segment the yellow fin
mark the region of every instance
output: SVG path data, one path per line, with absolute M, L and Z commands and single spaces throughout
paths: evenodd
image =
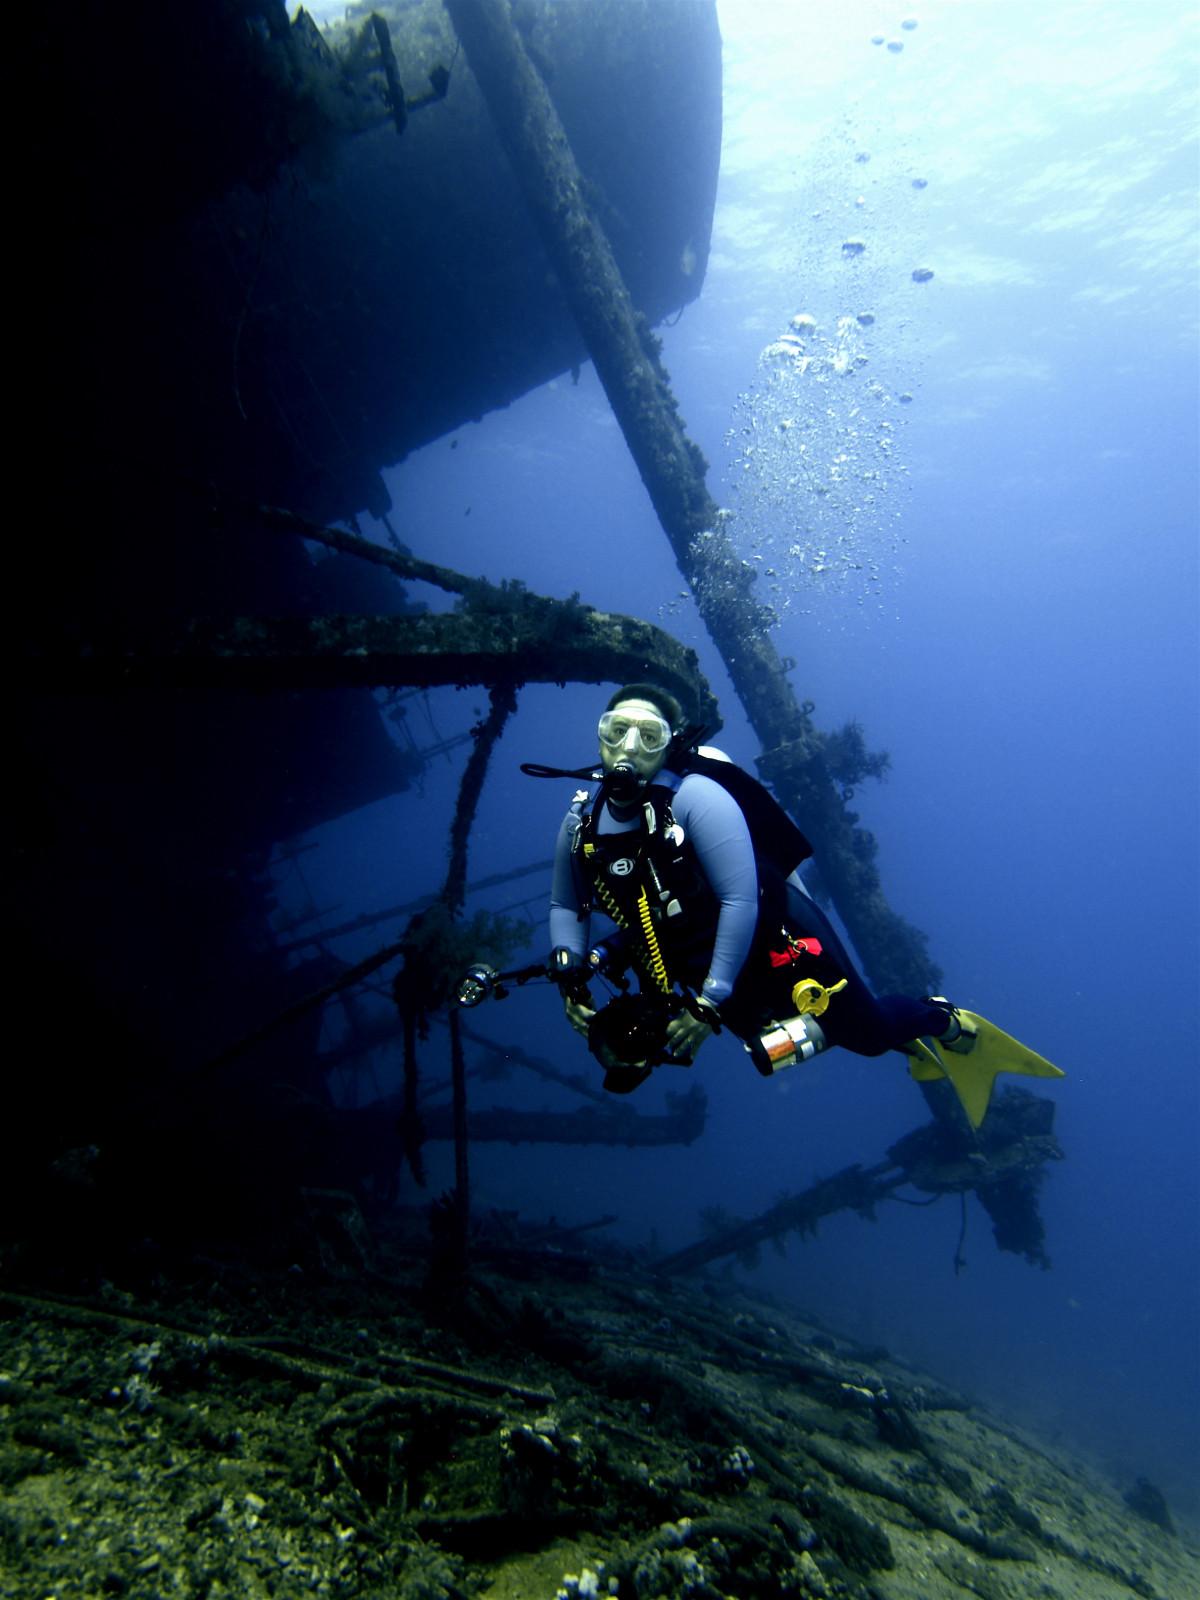
M 909 1071 L 914 1080 L 922 1082 L 945 1078 L 946 1074 L 933 1050 L 923 1040 L 915 1039 L 903 1046 L 904 1053 L 909 1056 Z
M 912 1055 L 914 1043 L 920 1047 L 916 1060 L 909 1067 L 917 1081 L 927 1081 L 937 1076 L 949 1077 L 973 1129 L 978 1128 L 986 1115 L 997 1075 L 1002 1072 L 1049 1079 L 1063 1078 L 1066 1073 L 978 1014 L 961 1008 L 959 1013 L 976 1028 L 975 1042 L 969 1052 L 960 1053 L 941 1046 L 938 1040 L 914 1041 L 904 1048 Z

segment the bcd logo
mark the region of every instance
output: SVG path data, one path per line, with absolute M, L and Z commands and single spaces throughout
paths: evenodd
M 619 858 L 611 863 L 608 869 L 611 875 L 622 877 L 629 875 L 634 870 L 635 862 L 630 858 Z

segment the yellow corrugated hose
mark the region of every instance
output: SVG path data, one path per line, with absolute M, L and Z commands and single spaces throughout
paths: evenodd
M 646 890 L 642 887 L 638 900 L 638 916 L 645 947 L 638 952 L 647 973 L 661 993 L 670 994 L 672 990 L 653 924 Z M 615 899 L 602 879 L 597 878 L 594 884 L 596 895 L 607 914 L 616 925 L 624 930 L 628 930 L 628 922 Z
M 662 993 L 671 993 L 671 987 L 654 928 L 647 894 L 644 888 L 639 893 L 637 905 L 639 918 L 646 943 L 651 975 Z

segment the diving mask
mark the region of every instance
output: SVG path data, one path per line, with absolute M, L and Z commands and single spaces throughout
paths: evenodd
M 625 747 L 631 732 L 636 734 L 639 746 L 647 755 L 657 755 L 665 749 L 672 736 L 670 726 L 664 718 L 650 711 L 632 711 L 619 709 L 604 712 L 599 721 L 598 734 L 601 744 L 611 750 L 619 750 Z

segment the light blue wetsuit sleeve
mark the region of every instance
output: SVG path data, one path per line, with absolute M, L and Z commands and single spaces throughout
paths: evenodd
M 560 828 L 555 849 L 549 921 L 551 948 L 565 947 L 583 959 L 587 954 L 590 929 L 590 916 L 581 917 L 576 879 L 571 862 L 572 844 L 580 819 L 569 810 Z
M 693 772 L 681 780 L 672 807 L 676 819 L 694 849 L 705 877 L 721 904 L 713 953 L 701 993 L 716 1005 L 728 998 L 750 952 L 758 916 L 758 879 L 750 834 L 743 813 L 730 794 L 714 780 Z

